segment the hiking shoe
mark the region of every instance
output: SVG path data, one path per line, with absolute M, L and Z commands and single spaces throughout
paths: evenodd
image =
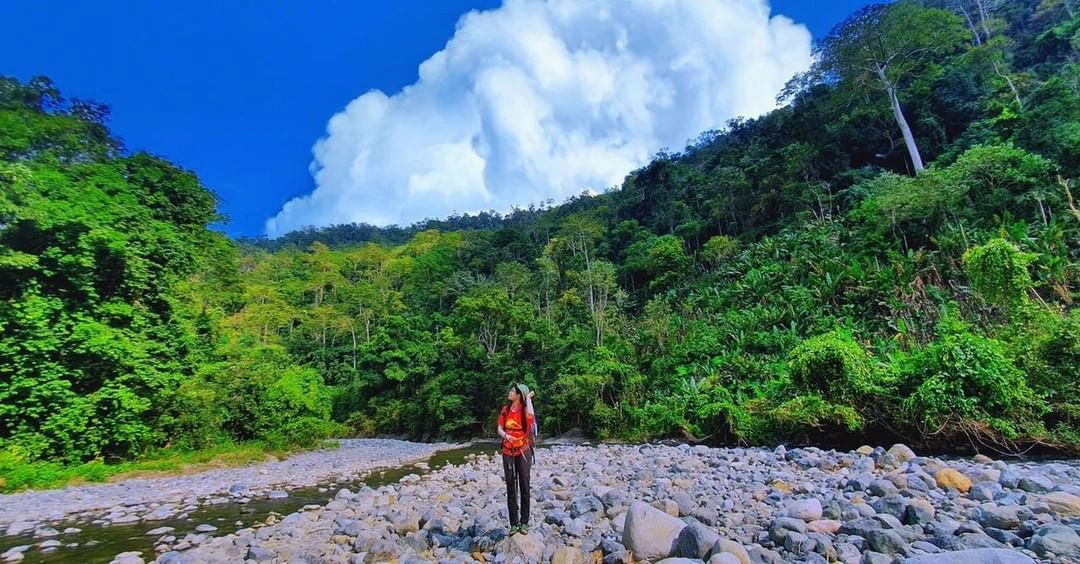
M 528 535 L 528 527 L 525 525 L 521 525 L 518 529 L 519 532 L 524 535 Z
M 509 534 L 511 536 L 518 533 L 521 529 L 522 527 L 519 525 L 514 525 L 510 527 Z

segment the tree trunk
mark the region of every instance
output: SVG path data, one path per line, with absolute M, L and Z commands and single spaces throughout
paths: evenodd
M 994 61 L 993 66 L 996 74 L 1005 80 L 1015 99 L 1019 110 L 1023 111 L 1023 103 L 1020 97 L 1018 90 L 1008 73 L 1001 70 L 1000 62 Z
M 986 4 L 987 0 L 976 0 L 976 4 L 979 10 L 980 20 L 985 36 L 985 40 L 989 41 L 991 34 L 990 30 L 988 26 L 988 21 L 990 17 L 988 11 Z
M 981 37 L 975 23 L 972 19 L 966 8 L 964 6 L 962 1 L 958 1 L 956 5 L 959 10 L 966 20 L 973 35 L 973 41 L 974 45 L 978 46 L 982 44 Z
M 896 93 L 896 86 L 889 81 L 884 72 L 884 68 L 878 67 L 878 75 L 884 86 L 889 97 L 894 116 L 900 128 L 916 174 L 922 172 L 925 168 L 914 138 L 911 130 L 904 115 Z
M 598 317 L 595 293 L 595 286 L 591 269 L 591 262 L 588 253 L 587 244 L 584 240 L 584 235 L 582 243 L 588 281 L 589 303 L 590 311 L 592 315 L 596 332 L 596 347 L 599 348 L 602 343 L 602 337 L 601 324 Z
M 354 371 L 357 366 L 356 355 L 357 343 L 355 330 L 354 325 L 350 322 L 350 331 L 352 338 L 352 367 Z

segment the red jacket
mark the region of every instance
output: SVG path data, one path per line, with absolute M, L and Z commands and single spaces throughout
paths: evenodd
M 530 446 L 532 438 L 530 430 L 534 428 L 535 421 L 533 416 L 526 413 L 526 408 L 523 403 L 519 409 L 514 409 L 509 406 L 503 408 L 498 419 L 498 423 L 504 430 L 508 438 L 503 438 L 502 449 L 503 455 L 514 456 L 522 455 Z

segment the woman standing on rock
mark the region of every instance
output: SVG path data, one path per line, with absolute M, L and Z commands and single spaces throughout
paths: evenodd
M 502 456 L 506 485 L 511 534 L 517 533 L 528 534 L 530 502 L 530 473 L 532 462 L 532 439 L 535 422 L 532 400 L 534 393 L 524 384 L 513 384 L 508 391 L 508 400 L 501 410 L 498 422 L 498 433 L 502 440 Z M 520 514 L 517 497 L 520 490 Z

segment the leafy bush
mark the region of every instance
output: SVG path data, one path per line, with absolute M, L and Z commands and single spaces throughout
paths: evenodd
M 983 245 L 970 248 L 963 256 L 964 267 L 971 280 L 973 290 L 988 303 L 1006 308 L 1015 308 L 1027 302 L 1027 291 L 1033 283 L 1027 269 L 1028 264 L 1036 258 L 1034 254 L 1022 252 L 1009 242 L 996 237 Z
M 178 390 L 170 419 L 171 429 L 179 444 L 193 448 L 203 448 L 224 442 L 263 439 L 282 445 L 298 444 L 290 437 L 294 435 L 301 438 L 309 434 L 311 423 L 294 423 L 303 420 L 329 421 L 333 397 L 315 369 L 292 365 L 288 356 L 281 347 L 267 346 L 254 348 L 232 356 L 228 361 L 207 365 L 196 376 L 182 385 Z M 291 424 L 302 425 L 293 430 L 284 429 Z
M 880 391 L 877 365 L 867 352 L 848 332 L 838 330 L 810 338 L 796 346 L 787 357 L 793 383 L 800 392 L 821 394 L 835 402 L 855 405 L 859 399 Z
M 1069 316 L 1060 318 L 1056 326 L 1050 329 L 1049 336 L 1040 346 L 1040 357 L 1051 371 L 1047 378 L 1037 383 L 1040 390 L 1044 390 L 1053 403 L 1069 403 L 1080 406 L 1080 309 L 1074 309 Z
M 1016 368 L 1001 342 L 974 334 L 969 327 L 955 320 L 946 320 L 942 325 L 940 339 L 912 354 L 898 357 L 896 367 L 906 389 L 911 391 L 903 400 L 902 406 L 909 420 L 920 423 L 930 430 L 936 430 L 948 424 L 968 420 L 986 424 L 1008 437 L 1014 437 L 1025 423 L 1034 422 L 1045 410 L 1045 405 L 1028 386 L 1023 373 Z
M 317 446 L 323 441 L 331 437 L 348 435 L 348 427 L 332 421 L 310 416 L 305 416 L 294 419 L 286 420 L 265 433 L 264 437 L 269 445 L 276 448 L 303 447 Z
M 830 402 L 816 395 L 801 395 L 785 401 L 778 401 L 764 397 L 751 400 L 729 412 L 737 435 L 743 441 L 753 444 L 774 444 L 778 442 L 819 443 L 842 434 L 855 432 L 863 428 L 864 421 L 854 408 Z

